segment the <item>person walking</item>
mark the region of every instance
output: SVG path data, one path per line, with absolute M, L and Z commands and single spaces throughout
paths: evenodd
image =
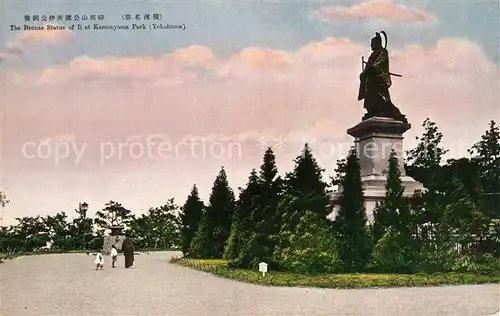
M 101 252 L 101 250 L 98 250 L 96 254 L 95 261 L 94 261 L 96 265 L 96 270 L 100 269 L 99 268 L 103 269 L 103 256 Z
M 112 268 L 115 268 L 116 260 L 117 262 L 118 252 L 116 248 L 115 245 L 113 245 L 111 250 L 112 264 Z
M 123 253 L 124 251 L 125 263 L 125 268 L 129 268 L 133 266 L 134 264 L 134 243 L 132 239 L 128 236 L 127 236 L 123 242 L 122 247 Z

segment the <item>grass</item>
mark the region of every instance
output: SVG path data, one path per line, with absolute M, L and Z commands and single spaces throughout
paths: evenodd
M 394 287 L 427 286 L 453 285 L 470 284 L 500 283 L 500 274 L 493 276 L 483 274 L 463 273 L 441 273 L 427 274 L 423 273 L 411 274 L 374 274 L 368 273 L 307 275 L 290 272 L 272 272 L 268 273 L 264 276 L 256 270 L 234 269 L 229 268 L 226 260 L 219 260 L 174 258 L 171 262 L 187 267 L 214 274 L 221 277 L 244 282 L 269 286 L 315 287 L 322 288 L 339 288 L 343 289 L 356 288 L 383 288 Z

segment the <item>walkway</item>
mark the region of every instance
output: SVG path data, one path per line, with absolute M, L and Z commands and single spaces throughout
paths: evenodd
M 218 316 L 283 315 L 364 315 L 396 316 L 423 315 L 460 315 L 469 316 L 491 315 L 500 310 L 500 285 L 486 285 L 451 287 L 356 290 L 345 290 L 265 287 L 231 281 L 169 263 L 169 259 L 174 253 L 163 252 L 136 256 L 135 267 L 131 269 L 123 269 L 123 257 L 119 257 L 119 267 L 114 269 L 109 267 L 110 259 L 106 257 L 104 271 L 95 271 L 92 257 L 85 254 L 68 254 L 22 257 L 0 264 L 0 314 L 12 316 L 29 315 L 151 315 L 193 316 L 204 315 Z

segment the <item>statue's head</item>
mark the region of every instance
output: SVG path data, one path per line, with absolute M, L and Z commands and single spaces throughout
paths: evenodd
M 377 51 L 383 48 L 382 43 L 382 39 L 380 35 L 381 34 L 377 32 L 375 37 L 371 39 L 371 48 L 373 51 Z

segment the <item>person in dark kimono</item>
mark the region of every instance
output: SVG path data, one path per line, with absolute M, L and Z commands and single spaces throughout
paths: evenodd
M 122 249 L 125 257 L 125 268 L 129 268 L 129 267 L 133 266 L 134 260 L 134 245 L 133 240 L 129 237 L 127 236 L 124 240 L 122 245 Z
M 392 85 L 391 74 L 389 70 L 389 54 L 387 49 L 382 44 L 382 39 L 380 35 L 382 33 L 385 38 L 385 44 L 387 45 L 387 35 L 382 31 L 375 36 L 371 41 L 371 46 L 372 52 L 368 60 L 363 67 L 363 71 L 360 75 L 360 86 L 358 96 L 358 100 L 364 100 L 364 108 L 368 111 L 363 118 L 364 120 L 375 116 L 393 118 L 407 123 L 406 118 L 392 102 L 390 96 L 389 89 Z

